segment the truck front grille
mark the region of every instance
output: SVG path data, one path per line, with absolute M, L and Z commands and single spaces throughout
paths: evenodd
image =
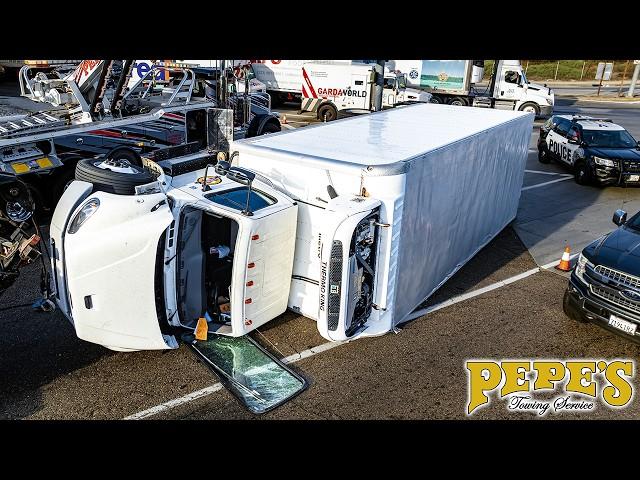
M 338 240 L 334 240 L 332 246 L 329 270 L 328 291 L 329 289 L 328 302 L 328 330 L 333 331 L 337 330 L 340 313 L 341 284 L 343 265 L 343 253 L 342 242 Z
M 639 314 L 640 314 L 640 305 L 633 302 L 624 298 L 618 294 L 612 291 L 597 286 L 591 285 L 591 292 L 596 296 L 610 303 Z
M 636 288 L 640 289 L 640 278 L 606 267 L 602 265 L 595 266 L 595 271 L 604 277 L 611 281 L 615 283 L 623 286 Z

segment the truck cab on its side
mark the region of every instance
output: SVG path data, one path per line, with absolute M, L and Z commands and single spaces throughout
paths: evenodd
M 75 180 L 66 190 L 57 206 L 51 222 L 51 255 L 55 301 L 74 326 L 79 338 L 119 351 L 178 348 L 176 334 L 193 330 L 200 316 L 209 319 L 209 330 L 222 335 L 241 336 L 283 313 L 287 307 L 296 233 L 297 203 L 247 171 L 219 160 L 227 158 L 231 112 L 226 110 L 218 131 L 210 130 L 210 148 L 196 153 L 159 161 L 145 160 L 148 183 L 136 185 L 134 194 L 117 193 L 102 181 L 101 171 L 110 170 L 113 183 L 115 171 L 122 180 L 138 178 L 141 173 L 111 165 L 95 165 L 94 182 Z M 202 167 L 218 161 L 217 167 Z

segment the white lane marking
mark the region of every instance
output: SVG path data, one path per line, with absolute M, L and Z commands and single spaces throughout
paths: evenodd
M 553 268 L 553 267 L 557 266 L 560 262 L 560 260 L 556 260 L 558 261 L 554 261 L 541 266 L 540 268 L 545 269 Z M 580 253 L 575 253 L 570 255 L 570 261 L 577 257 L 579 254 Z
M 209 395 L 223 389 L 222 383 L 217 383 L 186 395 L 163 403 L 145 410 L 139 412 L 126 417 L 122 420 L 138 420 L 155 415 L 164 411 L 172 409 L 179 406 Z M 329 342 L 320 345 L 286 357 L 282 360 L 284 364 L 293 363 L 302 360 L 344 344 L 348 342 Z
M 571 177 L 572 175 L 571 174 L 552 172 L 525 169 L 526 174 L 527 173 L 542 174 L 546 175 L 563 176 Z
M 294 127 L 288 124 L 281 124 L 281 127 L 285 129 L 294 129 L 297 127 Z
M 124 418 L 124 420 L 137 420 L 157 414 L 163 411 L 171 409 L 183 404 L 211 394 L 222 389 L 223 388 L 221 383 L 217 383 L 215 384 L 184 396 L 158 405 L 146 410 L 131 415 Z
M 530 186 L 524 187 L 520 191 L 524 191 L 541 187 L 551 184 L 568 180 L 574 177 L 570 175 L 565 177 L 538 184 Z
M 510 284 L 533 275 L 543 269 L 551 268 L 559 264 L 560 260 L 558 260 L 527 271 L 509 278 L 481 288 L 452 298 L 414 313 L 409 316 L 405 321 L 409 321 L 429 313 L 469 299 Z M 149 417 L 214 393 L 224 388 L 221 383 L 217 383 L 186 395 L 182 397 L 171 400 L 150 408 L 131 415 L 124 418 L 124 420 L 138 420 Z M 295 362 L 329 350 L 338 346 L 348 343 L 349 342 L 328 342 L 320 345 L 286 357 L 282 361 L 286 364 Z M 571 260 L 579 255 L 577 253 L 570 256 Z

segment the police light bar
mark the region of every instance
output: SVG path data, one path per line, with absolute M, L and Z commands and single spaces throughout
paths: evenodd
M 200 66 L 196 64 L 181 63 L 173 62 L 159 61 L 161 62 L 156 62 L 154 65 L 162 67 L 173 68 L 171 67 L 186 68 L 197 68 Z
M 608 118 L 604 118 L 587 116 L 577 115 L 572 116 L 572 121 L 590 121 L 599 122 L 597 121 L 604 122 L 613 122 L 612 119 Z

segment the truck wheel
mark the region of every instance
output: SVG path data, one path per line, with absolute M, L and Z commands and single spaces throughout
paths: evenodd
M 442 99 L 438 96 L 434 95 L 433 94 L 430 100 L 430 103 L 437 104 L 441 104 L 443 103 Z
M 530 112 L 535 114 L 535 117 L 538 117 L 540 114 L 540 109 L 538 105 L 534 103 L 528 102 L 520 106 L 519 111 Z
M 590 185 L 591 181 L 590 173 L 585 162 L 580 162 L 575 166 L 574 173 L 574 177 L 577 184 L 582 185 Z
M 461 97 L 454 97 L 448 102 L 450 105 L 461 106 L 466 106 L 468 105 L 467 100 Z
M 336 119 L 338 114 L 336 107 L 330 104 L 326 104 L 321 106 L 318 110 L 318 118 L 319 120 L 328 122 Z
M 142 167 L 142 162 L 138 154 L 131 150 L 125 148 L 121 148 L 113 151 L 108 155 L 109 160 L 119 161 L 124 160 L 129 162 L 130 164 Z
M 275 122 L 274 122 L 269 121 L 263 128 L 259 134 L 260 135 L 262 135 L 272 133 L 277 133 L 281 131 L 281 128 L 279 124 Z
M 543 148 L 538 150 L 538 158 L 539 162 L 544 164 L 548 164 L 552 161 L 551 160 L 547 151 L 545 148 Z
M 153 182 L 155 177 L 141 167 L 130 163 L 126 160 L 107 160 L 102 158 L 100 159 L 86 159 L 79 161 L 76 166 L 75 179 L 93 183 L 95 191 L 102 191 L 122 195 L 131 195 L 135 194 L 135 187 L 141 185 Z

